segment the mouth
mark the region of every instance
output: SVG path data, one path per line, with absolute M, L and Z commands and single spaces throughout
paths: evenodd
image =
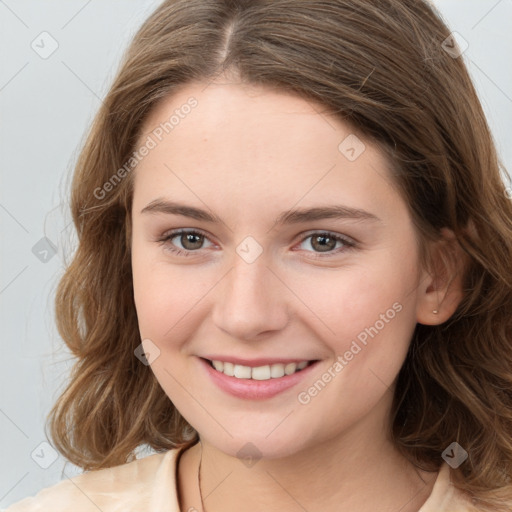
M 214 369 L 218 372 L 228 376 L 243 379 L 263 381 L 273 379 L 281 378 L 285 376 L 292 375 L 301 371 L 312 364 L 317 361 L 309 361 L 305 360 L 297 362 L 285 363 L 277 363 L 265 365 L 253 366 L 248 366 L 225 361 L 204 359 Z
M 273 360 L 271 364 L 263 364 L 265 360 L 252 361 L 253 366 L 239 364 L 232 361 L 224 361 L 217 359 L 207 359 L 200 356 L 198 359 L 202 367 L 213 384 L 222 391 L 237 398 L 247 400 L 263 400 L 271 398 L 293 388 L 310 375 L 321 360 L 302 360 L 277 362 Z

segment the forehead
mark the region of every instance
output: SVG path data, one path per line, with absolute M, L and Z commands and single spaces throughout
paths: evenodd
M 333 122 L 326 113 L 320 113 L 324 108 L 297 95 L 278 90 L 247 84 L 223 82 L 205 85 L 200 83 L 187 84 L 174 94 L 163 99 L 153 110 L 144 125 L 141 139 L 157 130 L 162 129 L 161 137 L 171 146 L 173 141 L 177 145 L 184 141 L 196 143 L 199 150 L 204 149 L 210 153 L 225 153 L 227 148 L 234 148 L 248 152 L 259 144 L 266 143 L 267 151 L 261 156 L 268 156 L 269 150 L 276 145 L 276 134 L 280 144 L 287 141 L 291 143 L 318 137 L 323 132 L 334 130 Z M 330 142 L 331 150 L 336 150 L 336 145 L 332 148 L 332 141 L 326 141 L 326 147 Z M 299 148 L 288 154 L 291 159 Z M 204 143 L 212 142 L 209 146 Z
M 150 139 L 155 145 L 138 165 L 135 174 L 135 193 L 150 201 L 157 192 L 161 195 L 174 190 L 188 188 L 187 194 L 210 197 L 215 192 L 223 199 L 245 198 L 247 208 L 255 197 L 256 207 L 262 208 L 262 197 L 269 201 L 279 199 L 291 205 L 299 200 L 304 203 L 322 200 L 339 202 L 356 207 L 364 205 L 354 203 L 363 201 L 368 206 L 397 200 L 397 193 L 393 189 L 388 170 L 388 162 L 384 155 L 348 125 L 326 112 L 325 108 L 297 95 L 274 89 L 237 83 L 191 83 L 161 101 L 146 120 L 139 138 L 139 145 Z

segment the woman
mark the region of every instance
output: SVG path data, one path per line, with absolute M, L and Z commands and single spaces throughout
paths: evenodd
M 59 332 L 78 359 L 69 386 L 52 410 L 50 428 L 55 446 L 72 462 L 89 471 L 15 504 L 8 511 L 67 510 L 231 511 L 286 510 L 441 512 L 510 509 L 512 503 L 511 388 L 512 210 L 484 114 L 451 34 L 427 1 L 368 0 L 309 1 L 175 0 L 164 2 L 139 30 L 97 117 L 75 171 L 71 204 L 80 242 L 76 254 L 61 283 L 56 297 Z M 135 450 L 146 444 L 159 453 L 135 461 Z

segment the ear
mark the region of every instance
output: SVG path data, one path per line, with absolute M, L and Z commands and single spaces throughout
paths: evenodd
M 418 292 L 417 305 L 417 322 L 426 325 L 438 325 L 449 319 L 454 313 L 463 298 L 463 285 L 464 271 L 466 267 L 467 257 L 458 242 L 453 232 L 444 227 L 441 231 L 441 239 L 433 243 L 430 252 L 431 268 L 422 271 Z

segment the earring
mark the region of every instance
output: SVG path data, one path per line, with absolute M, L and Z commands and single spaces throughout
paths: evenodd
M 438 310 L 436 309 L 431 312 L 434 314 L 438 314 Z

